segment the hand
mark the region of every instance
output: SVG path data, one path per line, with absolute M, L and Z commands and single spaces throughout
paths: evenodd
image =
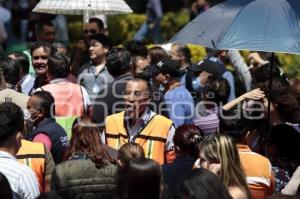
M 266 63 L 266 62 L 267 61 L 263 60 L 257 52 L 252 52 L 254 53 L 250 53 L 247 58 L 249 60 L 250 60 L 251 63 L 252 61 L 255 66 L 257 64 L 262 65 Z
M 247 99 L 258 100 L 264 98 L 265 96 L 264 92 L 258 88 L 256 89 L 255 89 L 242 95 L 243 99 Z
M 208 169 L 210 171 L 217 175 L 218 175 L 221 169 L 221 164 L 219 163 L 214 163 L 210 165 Z

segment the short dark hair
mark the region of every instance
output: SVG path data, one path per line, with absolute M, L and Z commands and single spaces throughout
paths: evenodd
M 35 33 L 38 34 L 43 31 L 43 27 L 45 26 L 49 26 L 54 27 L 54 24 L 49 20 L 43 19 L 45 20 L 42 20 L 38 21 L 35 25 Z
M 62 54 L 58 52 L 57 52 L 50 56 L 47 63 L 48 65 L 48 70 L 49 74 L 50 74 L 55 78 L 66 78 L 68 75 L 70 71 L 70 68 L 68 60 L 65 55 Z
M 218 178 L 217 175 L 214 174 L 208 170 L 201 168 L 199 169 L 191 170 L 187 177 L 184 181 L 181 188 L 183 195 L 187 195 L 189 199 L 200 199 L 204 198 L 223 199 L 230 199 L 232 198 L 229 193 L 226 187 L 221 182 Z
M 157 63 L 163 59 L 168 59 L 169 57 L 169 55 L 167 53 L 162 47 L 158 46 L 153 46 L 155 47 L 150 48 L 148 52 L 149 57 L 151 58 L 151 63 L 149 64 L 153 65 Z
M 227 79 L 221 77 L 221 78 L 216 79 L 216 80 L 209 78 L 207 83 L 204 88 L 204 91 L 205 97 L 207 101 L 211 101 L 219 104 L 221 102 L 222 102 L 224 106 L 227 103 L 229 95 L 230 95 L 230 87 Z
M 24 126 L 24 116 L 22 111 L 20 107 L 13 103 L 9 102 L 5 102 L 5 103 L 0 104 L 0 145 L 2 145 L 4 141 L 5 142 L 7 138 L 16 134 L 17 133 L 22 131 Z
M 300 159 L 300 155 L 299 153 L 295 153 L 295 149 L 299 147 L 300 143 L 300 135 L 294 127 L 287 124 L 278 124 L 280 125 L 273 126 L 269 134 L 267 139 L 267 143 L 275 145 L 278 154 L 278 158 L 285 158 L 291 163 L 295 163 L 295 165 L 299 165 Z M 289 172 L 292 174 L 294 170 Z
M 43 42 L 39 41 L 35 43 L 30 49 L 30 54 L 32 55 L 35 50 L 41 47 L 44 48 L 45 51 L 49 51 L 50 56 L 51 55 L 56 51 L 50 43 L 46 42 Z
M 100 33 L 98 34 L 93 34 L 89 37 L 89 41 L 94 40 L 95 40 L 103 45 L 104 47 L 109 49 L 109 51 L 112 47 L 112 44 L 110 38 L 105 35 Z
M 286 75 L 284 74 L 282 74 L 280 67 L 277 65 L 275 64 L 272 68 L 270 63 L 267 63 L 259 67 L 254 67 L 250 69 L 250 71 L 252 79 L 252 84 L 255 85 L 262 83 L 269 79 L 270 79 L 271 72 L 273 74 L 273 78 L 277 78 L 282 80 L 281 81 L 287 85 L 288 85 L 288 83 L 286 79 Z
M 57 50 L 57 48 L 63 48 L 67 49 L 67 47 L 64 43 L 60 42 L 54 42 L 52 45 L 53 48 Z
M 178 45 L 177 50 L 176 49 L 177 53 L 181 53 L 185 58 L 185 61 L 188 63 L 192 62 L 191 61 L 191 52 L 189 48 L 185 45 Z
M 50 92 L 46 91 L 36 91 L 32 96 L 39 98 L 39 104 L 37 105 L 42 111 L 44 115 L 44 117 L 51 117 L 51 113 L 55 114 L 55 100 L 53 96 L 52 96 Z
M 106 63 L 107 69 L 112 76 L 115 77 L 125 74 L 126 72 L 130 71 L 131 67 L 131 57 L 129 52 L 123 48 L 112 48 L 112 50 L 110 50 L 106 58 Z
M 21 64 L 22 70 L 24 73 L 28 74 L 29 70 L 30 63 L 29 62 L 28 56 L 23 53 L 19 52 L 15 52 L 8 54 L 10 55 L 14 55 L 15 57 L 14 61 L 15 60 L 17 61 Z
M 134 41 L 129 41 L 125 46 L 125 47 L 130 53 L 132 57 L 137 56 L 147 57 L 148 53 L 148 50 L 144 42 L 140 41 L 138 41 L 132 40 Z
M 10 84 L 15 85 L 17 84 L 20 78 L 21 65 L 18 61 L 7 58 L 8 59 L 1 60 L 0 63 L 0 67 L 1 67 L 3 72 L 3 76 L 6 82 Z
M 98 18 L 94 17 L 92 18 L 90 18 L 88 22 L 91 23 L 96 23 L 98 27 L 99 31 L 104 30 L 104 24 L 102 20 Z
M 252 122 L 244 117 L 243 114 L 240 114 L 242 110 L 239 108 L 234 108 L 228 111 L 222 111 L 223 116 L 219 116 L 220 120 L 219 128 L 221 133 L 224 134 L 228 135 L 233 138 L 236 143 L 239 143 L 241 140 L 252 127 Z

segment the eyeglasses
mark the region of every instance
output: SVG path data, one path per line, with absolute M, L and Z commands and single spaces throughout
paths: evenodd
M 95 29 L 85 29 L 84 32 L 86 34 L 91 33 L 92 34 L 96 34 L 97 32 L 97 30 Z

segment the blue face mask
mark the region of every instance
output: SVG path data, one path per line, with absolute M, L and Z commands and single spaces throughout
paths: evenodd
M 194 91 L 199 91 L 200 92 L 204 86 L 203 84 L 202 86 L 201 79 L 198 77 L 193 77 L 192 84 L 192 85 Z

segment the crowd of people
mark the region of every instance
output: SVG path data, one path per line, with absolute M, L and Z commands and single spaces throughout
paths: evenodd
M 69 49 L 62 43 L 54 41 L 56 29 L 50 20 L 42 20 L 35 24 L 35 36 L 37 40 L 27 51 L 8 53 L 0 59 L 0 198 L 28 199 L 45 198 L 161 199 L 170 198 L 207 199 L 211 198 L 254 199 L 300 198 L 300 155 L 297 150 L 300 144 L 300 96 L 300 84 L 298 79 L 288 79 L 282 71 L 279 59 L 272 60 L 269 53 L 259 52 L 251 52 L 245 60 L 238 50 L 218 50 L 206 48 L 207 57 L 192 64 L 190 49 L 185 45 L 173 44 L 169 47 L 158 45 L 149 48 L 138 38 L 119 47 L 113 46 L 101 20 L 97 18 L 91 18 L 82 27 L 83 37 L 73 49 Z M 270 83 L 270 74 L 274 77 Z

